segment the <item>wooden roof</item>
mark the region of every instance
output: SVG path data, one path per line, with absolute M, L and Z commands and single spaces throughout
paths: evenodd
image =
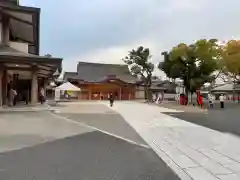
M 5 45 L 0 45 L 0 60 L 1 66 L 3 66 L 7 67 L 7 69 L 16 69 L 28 71 L 31 71 L 31 68 L 34 66 L 38 68 L 40 72 L 39 73 L 40 76 L 52 76 L 57 70 L 61 70 L 62 60 L 61 58 L 57 58 L 45 56 L 40 56 L 21 52 L 10 47 Z
M 211 90 L 213 92 L 228 92 L 239 91 L 240 93 L 240 85 L 238 84 L 230 83 L 226 83 L 228 84 L 223 84 L 223 85 L 216 87 Z
M 83 62 L 79 62 L 77 68 L 77 73 L 66 73 L 64 79 L 66 79 L 66 76 L 71 76 L 67 78 L 69 79 L 82 80 L 86 82 L 93 82 L 91 83 L 98 82 L 103 82 L 109 79 L 118 79 L 126 83 L 135 83 L 138 81 L 137 77 L 133 76 L 130 72 L 127 65 L 113 64 L 105 64 L 95 63 Z
M 1 8 L 0 15 L 1 13 L 2 17 L 6 17 L 9 18 L 10 28 L 10 33 L 14 38 L 27 43 L 29 44 L 29 51 L 30 53 L 38 55 L 39 53 L 39 44 L 40 14 L 40 8 L 22 6 L 18 5 L 15 3 L 10 3 L 7 1 L 0 0 L 0 10 Z

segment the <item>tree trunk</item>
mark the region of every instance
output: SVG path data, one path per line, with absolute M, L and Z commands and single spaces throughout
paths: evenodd
M 150 88 L 149 87 L 145 87 L 145 99 L 147 102 L 151 102 L 152 98 Z
M 191 105 L 193 103 L 192 98 L 193 93 L 191 92 L 190 98 L 191 96 L 190 101 Z
M 148 87 L 144 86 L 144 98 L 147 102 L 147 88 Z

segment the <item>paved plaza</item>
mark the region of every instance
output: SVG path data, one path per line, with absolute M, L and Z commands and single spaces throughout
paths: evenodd
M 200 111 L 192 112 L 188 109 L 168 108 L 136 102 L 126 101 L 117 101 L 111 109 L 106 101 L 76 102 L 61 103 L 54 107 L 39 109 L 24 110 L 0 111 L 0 179 L 45 180 L 64 180 L 93 179 L 126 180 L 130 179 L 143 180 L 149 179 L 154 180 L 233 180 L 240 179 L 240 136 L 238 117 L 239 111 L 238 106 L 228 106 L 223 111 L 218 108 L 211 110 L 207 114 Z
M 42 111 L 23 111 L 1 112 L 0 119 L 0 179 L 5 180 L 17 179 L 18 180 L 80 180 L 103 180 L 127 180 L 131 179 L 136 180 L 157 180 L 161 179 L 166 180 L 181 180 L 174 171 L 163 161 L 120 115 L 106 106 L 98 103 L 65 103 L 55 107 L 56 113 L 52 113 L 46 110 Z
M 117 112 L 121 114 L 124 118 L 140 135 L 154 150 L 178 175 L 181 179 L 186 180 L 194 179 L 195 180 L 231 180 L 240 179 L 240 141 L 239 137 L 232 134 L 233 133 L 217 131 L 213 129 L 188 122 L 191 118 L 187 121 L 174 117 L 177 114 L 182 114 L 183 119 L 185 117 L 183 111 L 178 111 L 156 106 L 151 106 L 143 103 L 127 102 L 117 102 L 113 108 Z M 232 116 L 228 113 L 228 118 L 224 120 L 229 122 Z M 217 113 L 217 111 L 208 113 L 209 118 L 211 113 Z M 199 118 L 193 121 L 201 121 L 201 118 Z M 235 114 L 240 112 L 235 110 Z M 202 118 L 204 113 L 200 113 Z M 213 116 L 212 119 L 217 118 Z M 230 109 L 225 111 L 231 111 Z M 222 116 L 220 113 L 218 116 Z

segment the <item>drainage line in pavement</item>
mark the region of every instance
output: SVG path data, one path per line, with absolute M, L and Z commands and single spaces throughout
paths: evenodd
M 93 126 L 88 125 L 84 123 L 75 121 L 71 119 L 60 116 L 55 114 L 56 113 L 50 112 L 49 112 L 51 115 L 64 120 L 68 122 L 76 124 L 80 126 L 86 127 L 100 132 L 116 138 L 120 139 L 132 144 L 142 147 L 149 149 L 151 149 L 150 146 L 135 142 L 135 141 L 129 139 L 113 134 L 106 131 L 104 131 Z

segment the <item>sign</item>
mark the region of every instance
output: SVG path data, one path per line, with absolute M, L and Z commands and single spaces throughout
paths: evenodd
M 73 93 L 72 91 L 67 91 L 67 93 L 70 97 Z
M 55 101 L 60 101 L 60 93 L 61 95 L 60 90 L 55 89 Z

